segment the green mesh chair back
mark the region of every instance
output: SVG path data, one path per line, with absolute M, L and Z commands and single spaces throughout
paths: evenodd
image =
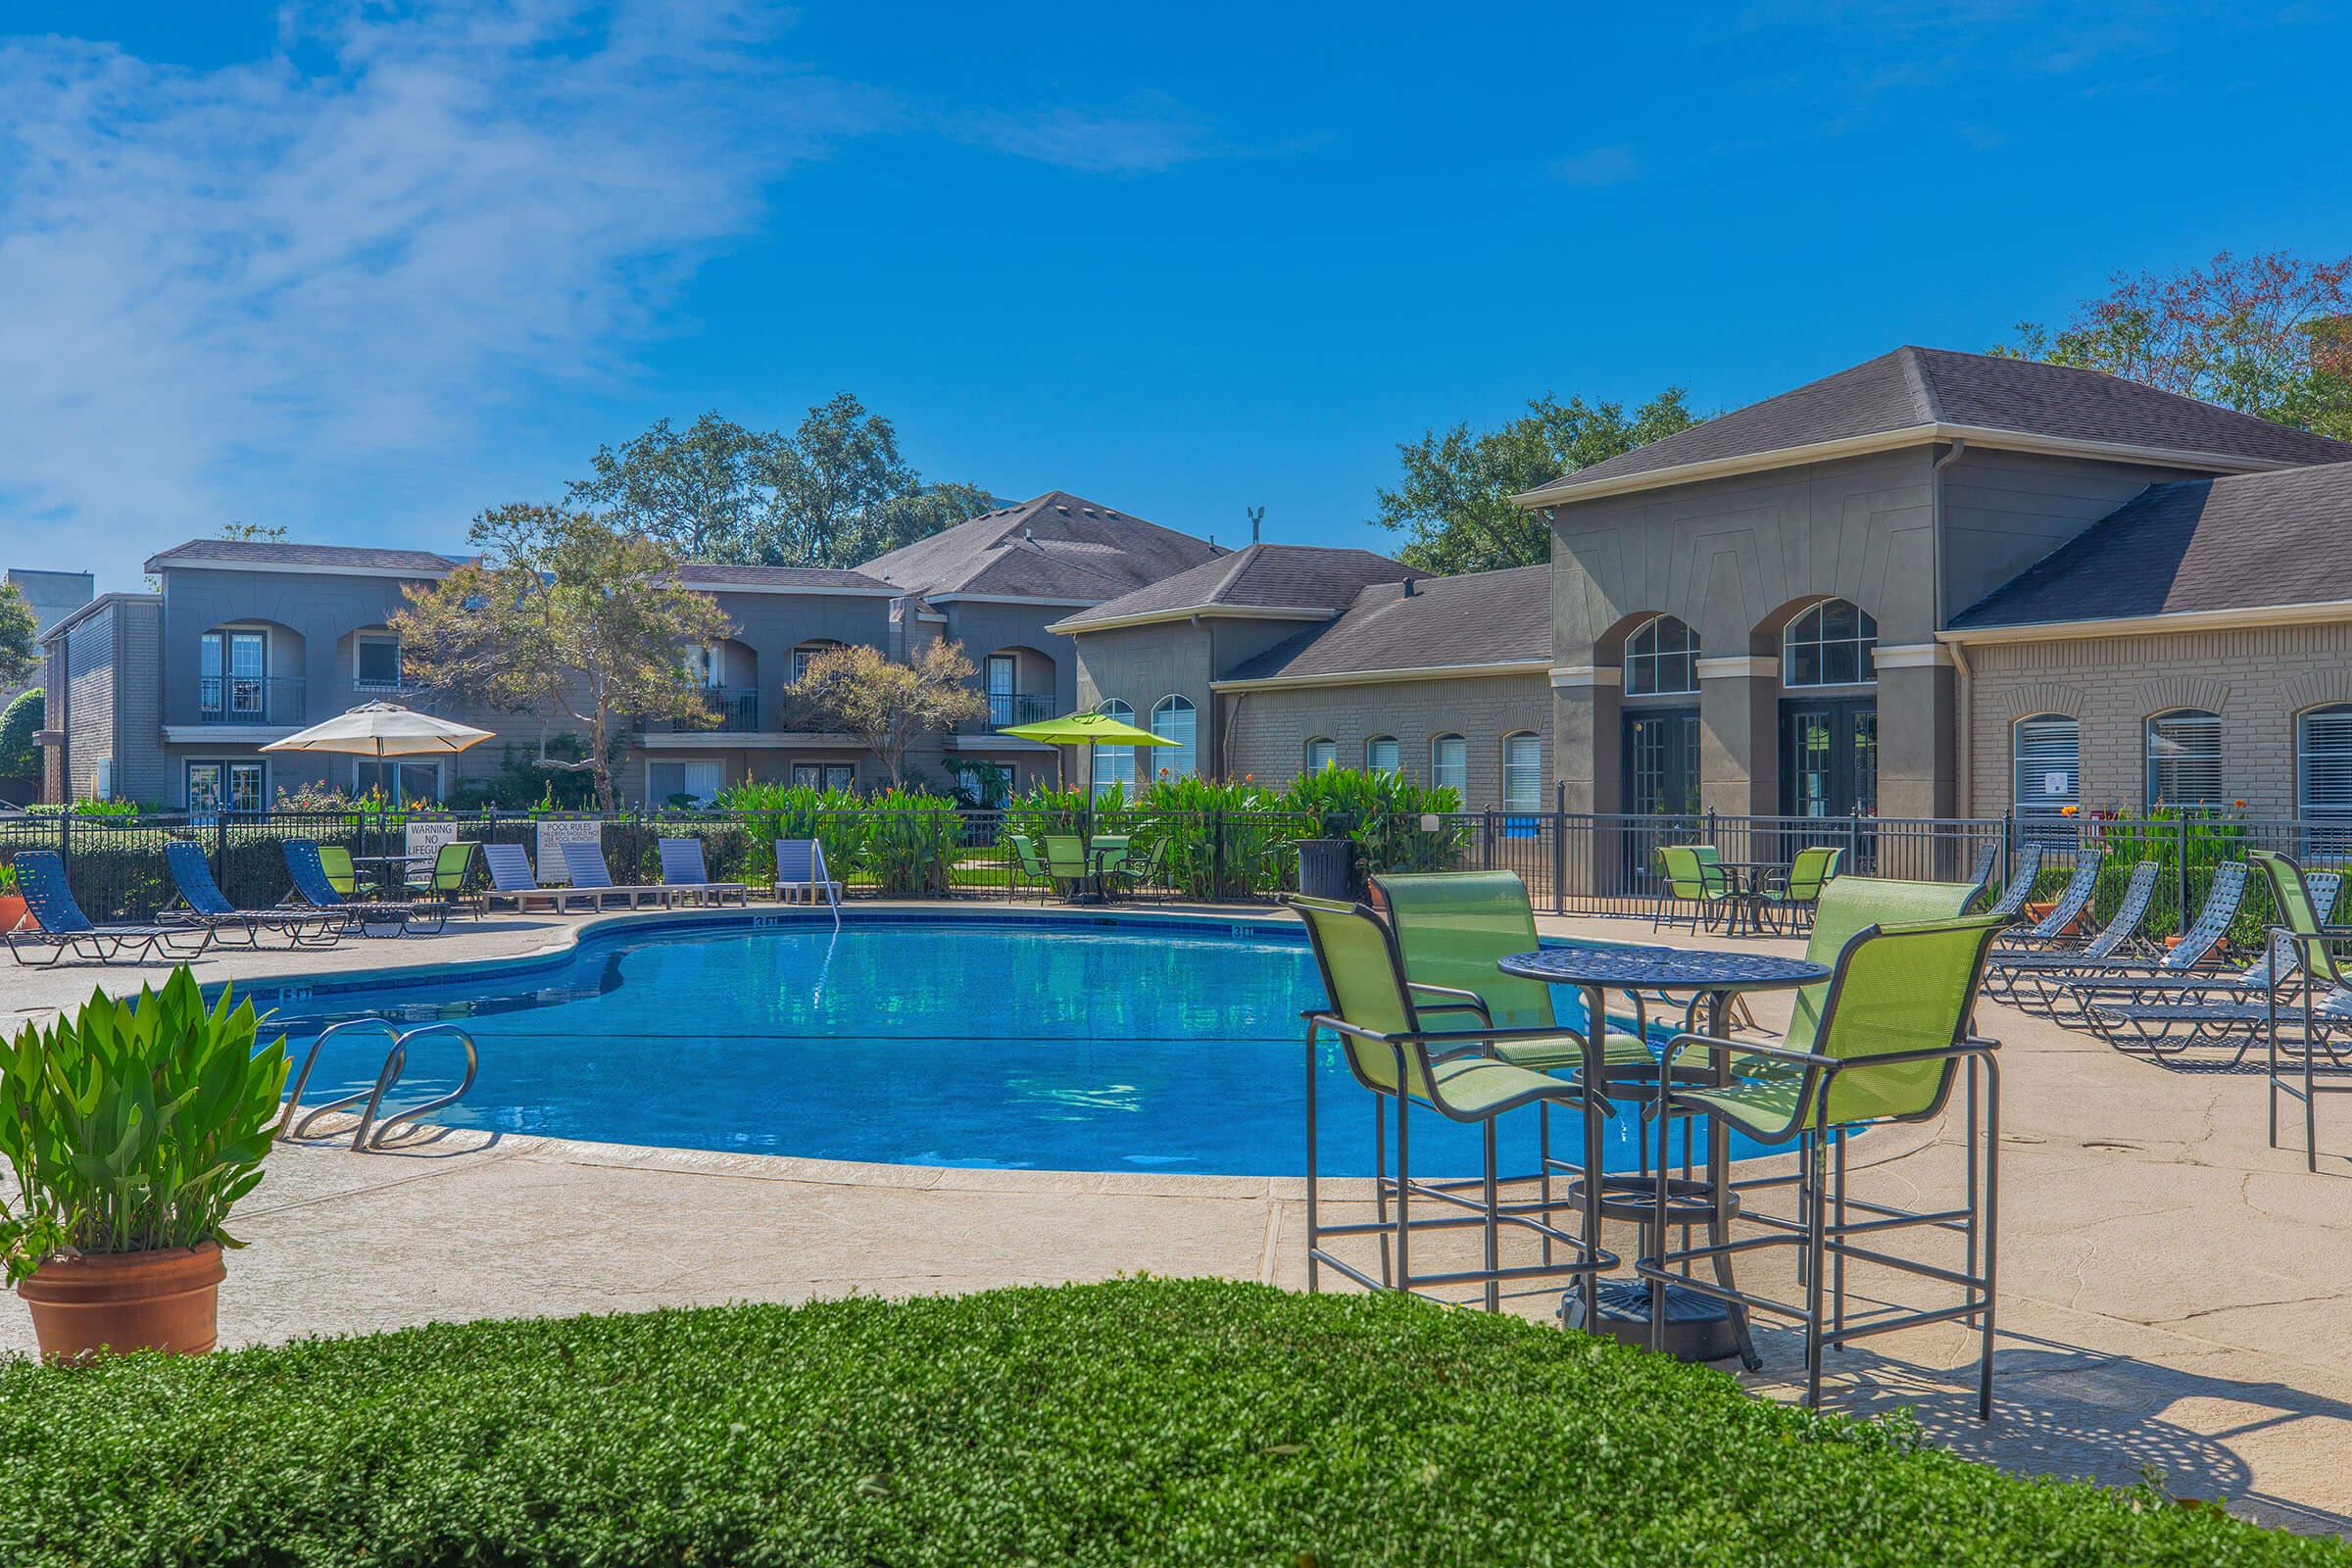
M 1372 881 L 1385 900 L 1409 982 L 1474 992 L 1486 1003 L 1492 1023 L 1498 1028 L 1553 1027 L 1557 1023 L 1550 987 L 1543 981 L 1501 974 L 1496 962 L 1505 956 L 1533 951 L 1541 945 L 1526 885 L 1509 871 L 1378 875 Z M 1446 1027 L 1469 1027 L 1466 1019 Z
M 1088 846 L 1097 859 L 1097 870 L 1108 872 L 1121 868 L 1130 857 L 1131 837 L 1126 835 L 1097 835 Z
M 1008 836 L 1008 842 L 1023 872 L 1032 878 L 1043 879 L 1046 875 L 1046 866 L 1033 841 L 1025 834 L 1014 833 Z
M 1793 901 L 1811 902 L 1819 898 L 1825 885 L 1838 875 L 1843 852 L 1842 847 L 1813 846 L 1800 851 L 1793 858 L 1788 872 L 1787 896 Z
M 1048 873 L 1054 878 L 1078 879 L 1088 875 L 1084 846 L 1076 834 L 1046 834 L 1043 838 Z
M 2272 851 L 2254 850 L 2249 857 L 2261 866 L 2272 891 L 2276 924 L 2298 936 L 2322 935 L 2324 927 L 2300 865 L 2288 857 Z M 2342 988 L 2346 982 L 2329 942 L 2320 941 L 2295 944 L 2298 956 L 2314 979 Z
M 1839 876 L 1824 884 L 1816 907 L 1806 955 L 1809 960 L 1834 968 L 1848 943 L 1867 927 L 1956 919 L 1977 892 L 1974 884 L 1914 881 Z M 1834 980 L 1823 980 L 1798 990 L 1786 1042 L 1791 1049 L 1810 1050 Z
M 1671 896 L 1682 900 L 1696 901 L 1708 898 L 1710 881 L 1707 869 L 1695 846 L 1660 846 L 1657 852 L 1661 867 Z M 1719 867 L 1714 874 L 1720 879 Z
M 1820 1119 L 1828 1125 L 1923 1117 L 1940 1106 L 1957 1062 L 1949 1060 L 1866 1065 L 1871 1056 L 1948 1047 L 1962 1039 L 1989 950 L 2002 921 L 1986 916 L 1870 928 L 1848 943 L 1840 956 L 1812 1050 L 1848 1063 L 1830 1081 Z
M 338 894 L 348 898 L 354 895 L 357 884 L 356 871 L 349 850 L 338 846 L 320 845 L 318 851 L 320 867 L 330 887 Z
M 475 846 L 471 841 L 456 841 L 441 845 L 436 852 L 429 886 L 430 893 L 445 897 L 453 896 L 463 891 Z
M 1389 930 L 1367 906 L 1296 897 L 1286 900 L 1305 924 L 1334 1014 L 1355 1027 L 1391 1035 L 1415 1031 L 1418 1027 L 1400 961 Z M 1358 1080 L 1373 1088 L 1392 1092 L 1397 1088 L 1397 1056 L 1391 1047 L 1343 1035 L 1342 1041 Z M 1423 1098 L 1429 1093 L 1425 1053 L 1417 1046 L 1404 1047 L 1405 1092 Z

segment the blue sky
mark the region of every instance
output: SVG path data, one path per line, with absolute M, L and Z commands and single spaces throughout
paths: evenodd
M 1495 422 L 1543 391 L 1637 401 L 1678 382 L 1700 408 L 1734 407 L 1906 341 L 1982 349 L 2023 318 L 2060 318 L 2117 269 L 2176 268 L 2227 249 L 2352 252 L 2340 67 L 2352 28 L 2338 8 L 2010 3 L 1648 7 L 1041 7 L 515 3 L 419 8 L 14 1 L 0 36 L 0 564 L 95 567 L 107 587 L 134 586 L 144 553 L 233 519 L 284 523 L 299 540 L 455 546 L 481 506 L 557 495 L 599 443 L 708 409 L 773 426 L 844 387 L 894 418 L 918 468 L 1018 497 L 1055 486 L 1229 541 L 1260 504 L 1274 539 L 1381 545 L 1365 522 L 1399 442 L 1435 424 Z

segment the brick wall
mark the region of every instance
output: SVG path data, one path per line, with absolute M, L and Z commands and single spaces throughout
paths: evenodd
M 114 758 L 117 723 L 115 706 L 116 637 L 115 608 L 102 608 L 67 632 L 64 641 L 67 662 L 68 710 L 71 716 L 66 749 L 64 790 L 66 799 L 85 799 L 93 795 L 99 761 Z
M 1481 809 L 1501 804 L 1501 739 L 1523 730 L 1539 735 L 1543 751 L 1544 806 L 1549 808 L 1553 776 L 1551 700 L 1546 676 L 1532 674 L 1230 693 L 1222 697 L 1229 725 L 1228 773 L 1253 775 L 1261 784 L 1286 785 L 1302 770 L 1306 741 L 1322 736 L 1336 741 L 1341 766 L 1363 767 L 1368 740 L 1382 734 L 1397 738 L 1402 771 L 1417 782 L 1429 782 L 1432 740 L 1446 733 L 1464 736 L 1467 765 L 1466 808 Z
M 2222 717 L 2224 788 L 2258 816 L 2292 815 L 2296 795 L 2296 714 L 2310 708 L 2352 701 L 2352 622 L 2316 624 L 1972 647 L 1970 803 L 1976 814 L 1994 814 L 2013 804 L 2012 725 L 2019 719 L 2045 712 L 2069 714 L 2081 724 L 2082 800 L 2086 809 L 2141 809 L 2145 805 L 2144 719 L 2180 707 L 2211 710 Z

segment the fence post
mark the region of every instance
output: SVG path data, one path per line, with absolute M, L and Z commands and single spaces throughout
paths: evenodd
M 2001 882 L 2004 890 L 2013 874 L 2012 847 L 2013 837 L 2011 829 L 2013 808 L 2004 808 L 2000 824 L 2000 851 Z
M 1223 828 L 1223 812 L 1221 807 L 1210 810 L 1211 867 L 1211 879 L 1206 891 L 1208 899 L 1213 901 L 1221 898 L 1224 885 L 1225 843 Z
M 1482 816 L 1482 870 L 1494 870 L 1494 863 L 1496 832 L 1495 809 L 1490 807 Z
M 2177 930 L 2184 935 L 2188 926 L 2190 906 L 2188 855 L 2188 820 L 2184 812 L 2178 820 L 2178 866 L 2177 870 L 2178 892 Z
M 1555 914 L 1565 915 L 1565 885 L 1567 870 L 1565 789 L 1564 780 L 1555 781 L 1555 807 L 1553 830 L 1553 865 L 1552 888 L 1554 897 Z
M 70 877 L 72 866 L 72 826 L 74 814 L 74 802 L 68 801 L 59 814 L 59 852 L 62 871 Z
M 1847 863 L 1855 874 L 1863 874 L 1859 852 L 1859 828 L 1862 815 L 1858 802 L 1851 809 L 1849 820 L 1849 839 Z
M 226 858 L 228 844 L 227 812 L 220 812 L 216 814 L 216 841 L 215 868 L 217 877 L 224 886 L 228 880 L 229 870 Z

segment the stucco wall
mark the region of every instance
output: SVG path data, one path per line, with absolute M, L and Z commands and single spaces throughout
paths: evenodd
M 2352 701 L 2352 622 L 1976 646 L 1972 650 L 1970 808 L 1991 815 L 2012 805 L 2014 721 L 2042 712 L 2069 713 L 2081 722 L 2082 801 L 2087 808 L 2138 809 L 2145 805 L 2144 719 L 2176 707 L 2204 709 L 2222 715 L 2224 788 L 2261 817 L 2291 815 L 2295 805 L 2295 715 L 2305 709 Z

